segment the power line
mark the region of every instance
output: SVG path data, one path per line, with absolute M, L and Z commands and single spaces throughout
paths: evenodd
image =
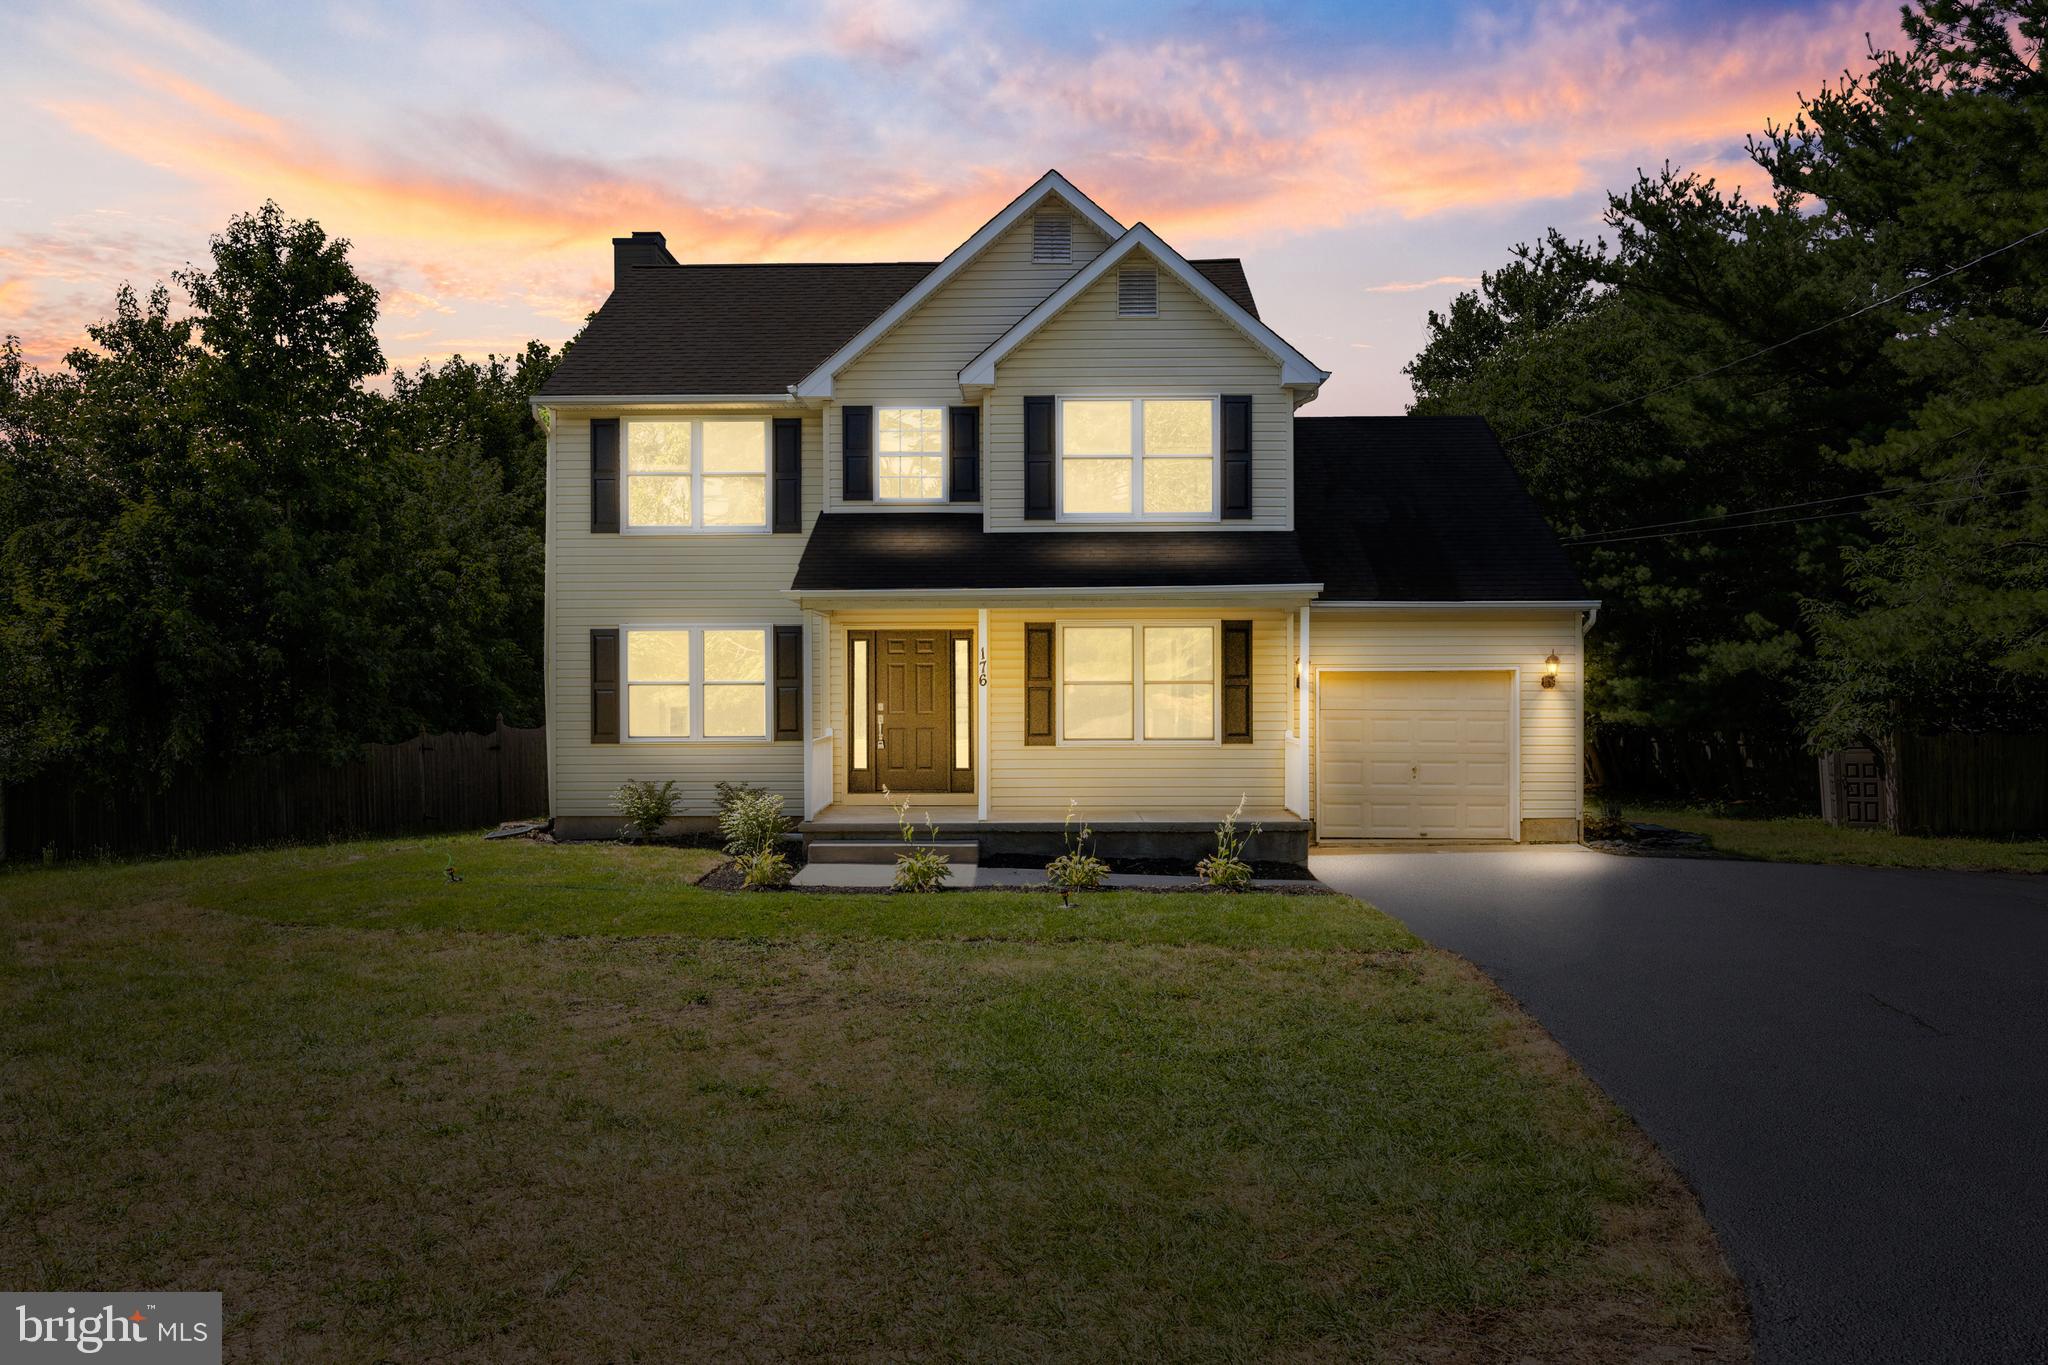
M 1787 504 L 1738 510 L 1709 516 L 1612 528 L 1565 539 L 1562 543 L 1570 545 L 1594 543 L 1632 532 L 1691 526 L 1714 522 L 1725 522 L 1738 517 L 1759 516 L 1771 513 L 1826 505 L 1834 503 L 1929 489 L 1980 478 L 1982 473 L 1970 473 L 1947 478 Z
M 1852 509 L 1842 511 L 1719 526 L 1713 526 L 1629 536 L 1619 536 L 1606 540 L 1584 542 L 1593 548 L 1646 540 L 1657 540 L 1735 530 L 1744 530 L 1864 515 L 1868 509 Z M 2011 496 L 2032 491 L 2031 486 L 1953 498 L 1892 504 L 1892 506 L 1922 508 L 1943 506 Z M 1578 545 L 1582 542 L 1565 542 Z
M 1721 373 L 1812 336 L 1831 327 L 1854 319 L 2035 239 L 2048 234 L 2048 227 L 2043 227 L 1958 265 L 1854 310 L 1726 363 L 1642 392 L 1591 412 L 1574 416 L 1506 438 L 1505 445 L 1564 427 L 1592 419 Z

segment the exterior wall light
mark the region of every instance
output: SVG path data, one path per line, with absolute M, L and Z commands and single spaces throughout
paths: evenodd
M 1544 670 L 1541 680 L 1541 686 L 1546 689 L 1554 689 L 1557 685 L 1560 666 L 1560 658 L 1554 651 L 1549 654 L 1544 662 Z

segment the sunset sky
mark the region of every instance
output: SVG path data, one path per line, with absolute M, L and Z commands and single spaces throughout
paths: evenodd
M 938 259 L 1046 168 L 1055 166 L 1124 222 L 1146 221 L 1189 256 L 1242 255 L 1266 320 L 1333 374 L 1316 413 L 1400 412 L 1427 312 L 1548 226 L 1592 236 L 1606 191 L 1667 160 L 1753 186 L 1742 140 L 1864 54 L 1866 32 L 1885 42 L 1898 32 L 1893 0 L 1509 4 L 974 3 L 928 0 L 728 5 L 445 3 L 152 4 L 142 0 L 7 0 L 0 27 L 0 323 L 39 365 L 55 362 L 128 280 L 141 288 L 205 253 L 208 234 L 266 198 L 351 240 L 359 269 L 383 291 L 382 338 L 393 365 L 565 340 L 608 289 L 610 236 L 657 227 L 681 260 Z

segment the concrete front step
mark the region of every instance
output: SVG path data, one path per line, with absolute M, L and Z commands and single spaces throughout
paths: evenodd
M 863 864 L 893 866 L 901 854 L 912 848 L 931 848 L 943 853 L 953 866 L 972 866 L 978 864 L 979 845 L 973 841 L 918 841 L 908 844 L 899 839 L 888 841 L 869 841 L 814 838 L 808 841 L 807 858 L 810 863 Z

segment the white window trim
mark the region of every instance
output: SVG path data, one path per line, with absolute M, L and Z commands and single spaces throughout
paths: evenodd
M 1054 469 L 1056 521 L 1078 523 L 1208 523 L 1221 521 L 1221 394 L 1217 392 L 1185 392 L 1073 391 L 1054 394 Z M 1211 500 L 1208 514 L 1150 513 L 1143 512 L 1143 464 L 1148 457 L 1143 453 L 1143 402 L 1150 400 L 1208 400 L 1211 408 Z M 1132 453 L 1128 456 L 1074 456 L 1078 459 L 1130 459 L 1132 463 L 1132 513 L 1068 513 L 1064 505 L 1064 405 L 1068 401 L 1128 401 L 1132 407 Z M 1196 458 L 1191 456 L 1163 455 L 1149 458 Z
M 620 459 L 622 534 L 682 535 L 767 534 L 773 519 L 773 423 L 769 418 L 740 414 L 723 414 L 710 417 L 630 417 L 622 419 Z M 763 430 L 763 458 L 764 518 L 761 522 L 742 525 L 704 525 L 703 483 L 706 476 L 703 457 L 702 428 L 705 422 L 759 422 Z M 636 477 L 680 477 L 655 471 L 637 475 L 630 468 L 630 426 L 637 422 L 685 424 L 690 428 L 690 448 L 691 524 L 640 525 L 631 521 L 631 480 Z
M 774 742 L 772 733 L 775 675 L 773 623 L 745 622 L 640 622 L 620 624 L 620 743 L 667 745 L 749 745 Z M 764 678 L 762 684 L 762 732 L 756 736 L 706 736 L 703 723 L 704 702 L 703 633 L 707 631 L 757 631 L 763 636 Z M 690 736 L 636 736 L 631 733 L 631 688 L 635 683 L 630 671 L 630 635 L 636 631 L 688 632 L 691 680 L 686 685 L 690 691 Z
M 935 505 L 949 502 L 951 493 L 950 478 L 951 455 L 950 446 L 951 415 L 948 404 L 905 402 L 874 406 L 873 461 L 874 503 L 909 506 Z M 888 411 L 922 411 L 935 410 L 940 413 L 940 435 L 941 493 L 933 498 L 884 497 L 881 492 L 883 476 L 881 462 L 886 454 L 899 455 L 903 452 L 885 452 L 880 449 L 881 415 Z M 929 452 L 912 452 L 923 455 Z
M 1112 620 L 1056 619 L 1054 673 L 1055 743 L 1057 747 L 1100 748 L 1167 746 L 1177 748 L 1222 747 L 1222 618 L 1164 619 L 1128 618 Z M 1206 738 L 1146 738 L 1144 716 L 1145 679 L 1143 630 L 1147 627 L 1208 627 L 1212 635 L 1211 687 L 1212 691 L 1211 735 Z M 1132 739 L 1069 739 L 1065 733 L 1065 639 L 1068 628 L 1125 628 L 1132 631 Z

